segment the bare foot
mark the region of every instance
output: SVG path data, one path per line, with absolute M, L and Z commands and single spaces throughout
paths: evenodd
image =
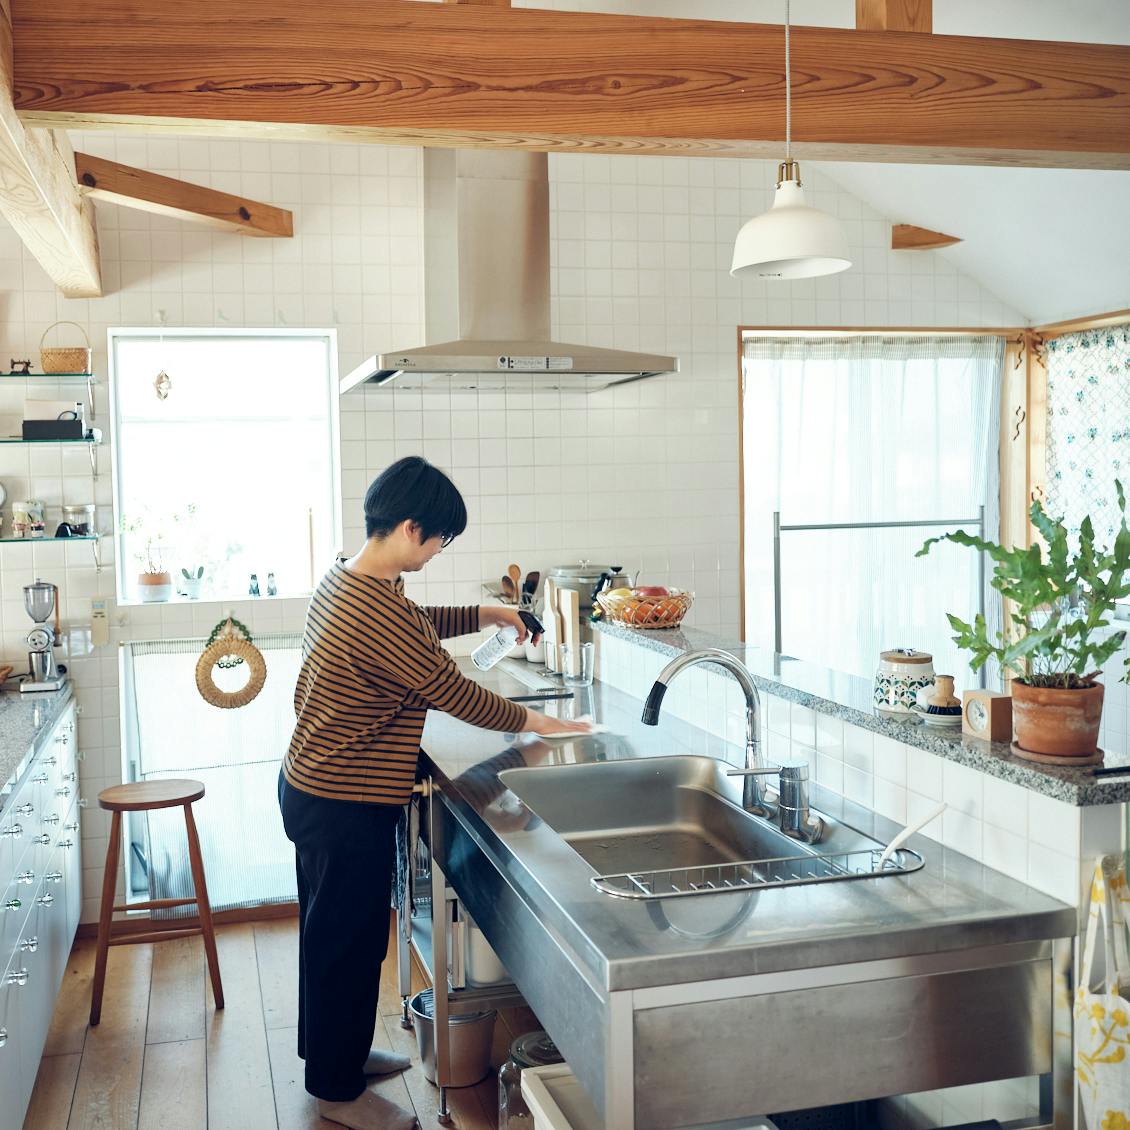
M 415 1115 L 370 1092 L 366 1091 L 356 1099 L 349 1102 L 335 1102 L 318 1099 L 318 1110 L 321 1117 L 354 1130 L 414 1130 L 419 1126 Z
M 382 1049 L 371 1049 L 363 1069 L 365 1076 L 384 1075 L 405 1070 L 410 1066 L 410 1060 L 408 1056 Z

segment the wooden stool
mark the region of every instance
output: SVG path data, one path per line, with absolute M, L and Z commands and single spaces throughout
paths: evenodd
M 213 924 L 198 836 L 190 805 L 204 796 L 205 788 L 201 782 L 189 779 L 169 779 L 119 785 L 103 790 L 98 797 L 99 806 L 113 813 L 103 883 L 90 1018 L 91 1026 L 99 1024 L 109 946 L 157 942 L 202 934 L 216 1008 L 223 1009 L 224 1003 Z M 166 898 L 119 905 L 113 904 L 121 840 L 121 812 L 126 811 L 147 811 L 173 807 L 183 804 L 190 863 L 195 895 L 190 898 Z M 199 926 L 112 936 L 112 916 L 115 911 L 170 908 L 194 903 L 198 906 Z

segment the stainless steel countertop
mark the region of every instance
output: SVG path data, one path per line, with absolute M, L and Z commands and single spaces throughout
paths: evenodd
M 479 730 L 443 714 L 429 713 L 422 743 L 426 762 L 450 807 L 497 869 L 537 913 L 597 992 L 825 966 L 987 945 L 1073 936 L 1076 932 L 1076 910 L 919 835 L 908 844 L 926 858 L 925 869 L 909 876 L 634 904 L 600 894 L 589 885 L 593 870 L 497 780 L 499 771 L 524 765 L 577 763 L 674 754 L 707 755 L 740 766 L 742 750 L 686 723 L 665 716 L 655 729 L 640 724 L 640 702 L 599 682 L 572 701 L 547 703 L 548 712 L 567 718 L 590 712 L 612 732 L 567 742 L 521 738 Z M 813 789 L 813 807 L 886 843 L 900 828 L 890 821 L 817 787 Z M 528 694 L 530 690 L 504 674 L 476 672 L 465 659 L 460 667 L 485 685 L 505 695 Z

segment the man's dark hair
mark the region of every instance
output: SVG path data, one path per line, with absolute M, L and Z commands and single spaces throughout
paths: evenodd
M 403 521 L 410 520 L 420 525 L 423 541 L 438 535 L 448 541 L 464 532 L 467 524 L 467 512 L 461 493 L 444 473 L 418 456 L 410 456 L 399 460 L 384 470 L 369 487 L 364 502 L 366 537 L 385 537 Z

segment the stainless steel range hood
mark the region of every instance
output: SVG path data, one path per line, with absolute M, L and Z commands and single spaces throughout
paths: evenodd
M 392 387 L 489 390 L 514 386 L 589 391 L 678 370 L 677 358 L 557 342 L 550 340 L 549 189 L 547 155 L 540 153 L 428 149 L 424 150 L 425 204 L 425 346 L 379 353 L 340 380 L 342 394 L 363 382 Z

